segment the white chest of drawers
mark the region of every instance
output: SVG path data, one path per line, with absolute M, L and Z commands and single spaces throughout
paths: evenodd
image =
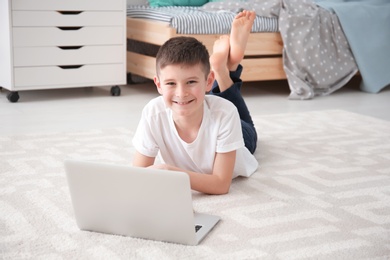
M 24 90 L 94 86 L 119 85 L 126 83 L 126 0 L 0 0 L 0 86 L 12 91 L 7 98 L 12 102 L 16 102 L 19 97 L 17 92 Z M 118 91 L 111 90 L 112 95 L 119 95 Z

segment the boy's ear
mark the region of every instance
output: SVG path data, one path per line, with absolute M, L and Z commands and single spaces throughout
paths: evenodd
M 154 76 L 154 83 L 156 86 L 159 93 L 160 94 L 162 95 L 161 83 L 160 82 L 158 76 Z
M 207 83 L 206 92 L 210 92 L 212 88 L 213 84 L 215 80 L 215 75 L 213 71 L 211 70 L 207 78 Z

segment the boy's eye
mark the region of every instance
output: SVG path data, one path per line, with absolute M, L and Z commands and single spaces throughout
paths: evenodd
M 194 84 L 198 82 L 194 80 L 193 80 L 191 80 L 186 83 L 188 84 Z
M 176 84 L 173 82 L 167 82 L 166 85 L 171 85 L 171 86 Z

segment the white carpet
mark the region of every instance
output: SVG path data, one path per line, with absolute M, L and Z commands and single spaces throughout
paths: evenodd
M 130 163 L 134 151 L 131 145 L 132 132 L 123 128 L 72 133 L 60 133 L 40 135 L 6 136 L 0 138 L 0 259 L 9 259 L 306 259 L 390 259 L 390 122 L 341 111 L 325 111 L 264 116 L 254 118 L 260 137 L 256 155 L 260 163 L 259 171 L 247 179 L 234 179 L 229 195 L 212 196 L 195 193 L 193 197 L 195 211 L 221 215 L 222 220 L 199 246 L 188 246 L 80 231 L 76 226 L 63 167 L 63 159 L 71 157 L 122 163 Z

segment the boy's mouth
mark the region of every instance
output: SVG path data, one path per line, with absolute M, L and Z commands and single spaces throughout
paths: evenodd
M 192 100 L 188 100 L 190 101 L 173 101 L 173 103 L 175 103 L 179 105 L 186 105 L 194 101 Z

